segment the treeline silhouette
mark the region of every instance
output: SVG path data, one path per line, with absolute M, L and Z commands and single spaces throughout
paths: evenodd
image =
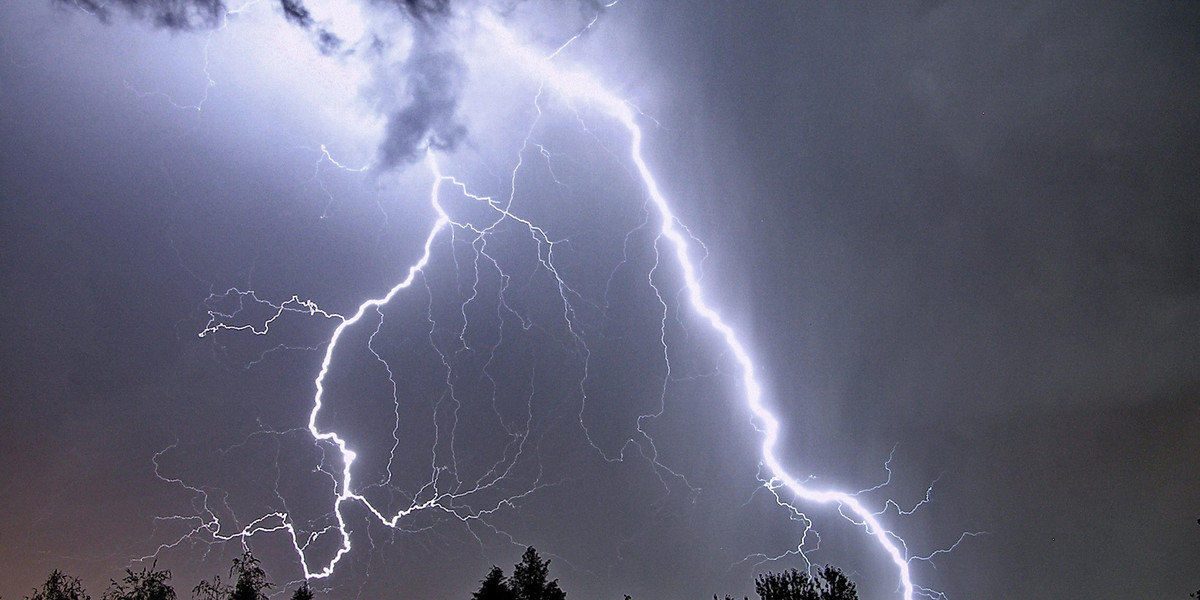
M 272 586 L 258 560 L 247 550 L 239 557 L 235 558 L 229 572 L 229 579 L 224 582 L 219 574 L 212 581 L 203 580 L 192 589 L 193 600 L 268 600 L 267 592 Z M 113 580 L 99 599 L 104 600 L 177 600 L 177 593 L 170 584 L 171 574 L 170 570 L 159 570 L 155 565 L 137 572 L 127 568 L 125 576 L 119 581 Z M 25 596 L 25 600 L 92 600 L 79 579 L 54 570 L 44 584 L 30 596 Z M 314 594 L 306 581 L 291 596 L 291 600 L 313 600 Z
M 529 546 L 509 576 L 499 567 L 493 565 L 480 584 L 480 588 L 471 595 L 471 600 L 566 600 L 566 594 L 558 584 L 558 580 L 549 578 L 549 559 L 542 559 L 535 548 Z M 780 573 L 768 573 L 758 576 L 755 581 L 755 591 L 761 600 L 858 600 L 855 585 L 837 568 L 827 565 L 812 575 L 794 569 Z M 210 580 L 203 580 L 192 589 L 192 600 L 267 600 L 272 585 L 257 559 L 247 550 L 239 557 L 233 559 L 227 581 L 218 576 Z M 155 564 L 136 572 L 127 568 L 121 581 L 112 580 L 99 600 L 177 600 L 177 593 L 170 584 L 171 571 L 159 570 Z M 41 587 L 24 600 L 91 600 L 79 579 L 54 570 Z M 292 593 L 291 600 L 313 600 L 314 592 L 306 582 Z M 723 600 L 735 600 L 731 596 L 725 595 Z M 632 600 L 631 596 L 625 595 L 623 600 Z

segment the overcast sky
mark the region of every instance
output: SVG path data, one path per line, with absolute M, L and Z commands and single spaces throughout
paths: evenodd
M 496 197 L 555 241 L 552 257 L 524 223 L 509 218 L 480 241 L 460 228 L 435 238 L 427 268 L 394 300 L 347 331 L 331 368 L 321 430 L 342 432 L 359 454 L 354 477 L 373 504 L 394 512 L 441 491 L 443 510 L 420 510 L 390 530 L 353 502 L 345 509 L 354 548 L 317 587 L 327 598 L 467 598 L 492 563 L 510 569 L 528 543 L 552 559 L 551 571 L 571 598 L 665 600 L 751 595 L 755 574 L 806 565 L 794 550 L 850 573 L 864 599 L 899 598 L 897 575 L 878 546 L 830 507 L 796 502 L 814 527 L 809 533 L 758 486 L 758 445 L 733 357 L 680 294 L 680 273 L 630 159 L 628 133 L 596 107 L 554 96 L 495 47 L 475 18 L 493 8 L 521 42 L 547 55 L 596 20 L 554 63 L 587 72 L 640 109 L 648 162 L 703 261 L 705 291 L 745 342 L 784 430 L 778 452 L 791 473 L 819 485 L 857 491 L 890 483 L 861 497 L 876 511 L 890 498 L 914 514 L 882 513 L 915 557 L 929 554 L 974 531 L 953 553 L 911 563 L 915 581 L 955 599 L 1090 597 L 1183 599 L 1200 587 L 1200 10 L 1197 2 L 645 2 L 450 2 L 444 11 L 371 1 L 289 18 L 271 1 L 232 14 L 195 12 L 181 29 L 131 0 L 105 4 L 32 0 L 0 6 L 0 583 L 0 597 L 22 598 L 55 567 L 81 577 L 93 596 L 139 558 L 156 554 L 184 597 L 200 578 L 223 573 L 242 546 L 201 533 L 160 551 L 214 514 L 226 536 L 261 515 L 283 510 L 305 535 L 329 525 L 340 459 L 306 432 L 316 377 L 338 319 L 288 312 L 263 335 L 205 327 L 263 325 L 276 305 L 296 296 L 344 317 L 405 278 L 435 222 L 426 149 L 473 194 Z M 303 572 L 284 532 L 247 540 L 281 590 Z M 496 212 L 444 184 L 444 206 L 456 220 L 481 224 Z M 306 553 L 315 568 L 328 562 L 339 540 L 324 535 Z

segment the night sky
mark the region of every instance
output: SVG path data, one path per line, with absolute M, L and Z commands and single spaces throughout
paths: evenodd
M 339 320 L 294 303 L 255 335 L 292 296 L 345 318 L 407 277 L 434 223 L 431 161 L 493 208 L 443 181 L 440 201 L 454 220 L 485 228 L 501 205 L 513 213 L 482 236 L 450 227 L 433 240 L 427 267 L 396 298 L 345 330 L 329 371 L 319 429 L 340 432 L 357 452 L 355 489 L 387 513 L 436 499 L 388 528 L 353 501 L 343 507 L 353 545 L 331 577 L 313 581 L 320 597 L 466 599 L 493 563 L 510 569 L 529 543 L 542 552 L 569 598 L 663 600 L 751 595 L 755 574 L 812 563 L 841 566 L 866 599 L 900 598 L 896 572 L 879 547 L 831 506 L 796 502 L 813 530 L 760 487 L 759 444 L 734 356 L 686 300 L 679 268 L 629 156 L 629 133 L 595 107 L 543 88 L 489 39 L 477 16 L 491 13 L 524 44 L 547 56 L 582 31 L 553 64 L 587 73 L 639 109 L 647 162 L 691 239 L 706 294 L 745 343 L 783 430 L 778 453 L 791 473 L 817 487 L 870 491 L 860 496 L 919 558 L 963 541 L 952 553 L 911 562 L 915 581 L 952 599 L 1186 597 L 1200 586 L 1200 5 L 1195 2 L 648 2 L 309 2 L 289 15 L 273 0 L 249 4 L 21 0 L 0 5 L 0 596 L 22 598 L 55 567 L 80 577 L 94 598 L 128 566 L 169 568 L 182 598 L 201 579 L 225 573 L 245 540 L 286 595 L 304 574 L 284 531 L 220 542 L 265 513 L 286 512 L 303 536 L 321 531 L 304 554 L 318 571 L 338 547 L 331 510 L 342 468 L 337 452 L 305 431 L 322 360 Z

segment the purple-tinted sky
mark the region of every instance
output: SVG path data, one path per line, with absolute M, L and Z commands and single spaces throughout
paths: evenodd
M 551 257 L 512 219 L 480 242 L 461 232 L 437 239 L 429 266 L 412 287 L 348 333 L 329 377 L 329 404 L 320 424 L 353 439 L 371 501 L 396 511 L 435 488 L 460 494 L 389 529 L 355 506 L 346 509 L 355 548 L 317 589 L 327 598 L 466 598 L 490 565 L 512 566 L 529 543 L 553 560 L 551 570 L 572 599 L 692 599 L 751 593 L 755 573 L 805 565 L 792 551 L 805 529 L 757 486 L 757 444 L 730 353 L 689 309 L 626 150 L 629 136 L 597 110 L 546 95 L 470 24 L 486 2 L 450 3 L 446 14 L 377 1 L 289 20 L 273 1 L 172 30 L 137 2 L 28 2 L 0 5 L 0 597 L 21 598 L 56 567 L 81 577 L 95 598 L 120 571 L 201 523 L 208 506 L 228 534 L 264 513 L 285 509 L 302 529 L 328 526 L 338 461 L 305 433 L 315 378 L 337 320 L 286 313 L 264 337 L 240 330 L 197 335 L 250 299 L 231 287 L 278 304 L 296 295 L 344 316 L 404 278 L 434 221 L 424 146 L 433 141 L 445 172 L 510 205 L 558 242 Z M 817 484 L 855 490 L 892 482 L 862 498 L 877 509 L 931 499 L 912 515 L 883 514 L 919 557 L 979 530 L 952 554 L 912 563 L 916 580 L 955 599 L 1185 597 L 1200 585 L 1200 128 L 1200 9 L 1192 2 L 1120 2 L 664 3 L 630 0 L 603 10 L 588 2 L 505 2 L 503 22 L 546 55 L 598 17 L 555 63 L 587 71 L 644 111 L 647 159 L 703 259 L 705 288 L 754 355 L 770 403 L 786 425 L 779 451 L 792 472 Z M 814 525 L 805 542 L 809 560 L 843 567 L 867 599 L 898 598 L 895 574 L 877 546 L 830 508 L 799 503 Z M 223 573 L 241 546 L 198 535 L 157 554 L 184 597 L 201 577 Z M 248 540 L 282 590 L 302 573 L 283 533 L 262 533 Z M 489 211 L 446 186 L 444 203 L 458 220 L 481 220 Z M 270 315 L 257 305 L 216 323 L 261 325 Z M 311 548 L 314 563 L 328 559 L 333 536 Z M 550 260 L 570 289 L 564 292 L 538 259 Z

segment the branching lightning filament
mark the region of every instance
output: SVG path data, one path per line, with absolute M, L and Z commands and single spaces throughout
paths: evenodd
M 923 556 L 912 556 L 905 542 L 882 522 L 889 506 L 906 515 L 926 501 L 907 511 L 891 501 L 880 510 L 865 506 L 857 493 L 828 488 L 795 477 L 779 459 L 780 421 L 767 405 L 750 349 L 713 304 L 702 282 L 696 255 L 705 251 L 679 220 L 643 154 L 643 114 L 586 73 L 559 65 L 564 48 L 580 36 L 550 51 L 539 51 L 518 40 L 495 16 L 483 12 L 475 21 L 487 44 L 538 86 L 531 101 L 536 115 L 529 132 L 541 116 L 543 97 L 598 114 L 623 133 L 621 157 L 642 189 L 645 217 L 639 228 L 650 228 L 655 261 L 646 278 L 659 302 L 664 387 L 656 407 L 637 418 L 635 439 L 613 453 L 592 441 L 581 411 L 586 410 L 589 349 L 580 306 L 589 302 L 560 272 L 560 252 L 571 240 L 555 238 L 551 230 L 514 208 L 519 174 L 529 153 L 549 164 L 552 153 L 526 135 L 508 182 L 508 197 L 482 195 L 445 169 L 445 156 L 431 146 L 421 163 L 432 178 L 427 200 L 437 217 L 426 235 L 420 257 L 386 293 L 366 301 L 347 314 L 331 312 L 297 295 L 277 304 L 263 300 L 254 292 L 233 289 L 214 297 L 201 337 L 237 331 L 267 336 L 280 318 L 290 315 L 321 318 L 337 324 L 323 351 L 305 432 L 328 454 L 317 468 L 329 478 L 334 497 L 328 524 L 301 528 L 288 510 L 273 511 L 234 529 L 221 522 L 206 490 L 163 475 L 159 476 L 202 497 L 201 515 L 185 535 L 160 550 L 202 533 L 218 540 L 244 540 L 260 533 L 286 531 L 307 579 L 328 578 L 354 547 L 347 509 L 356 505 L 385 527 L 402 530 L 413 516 L 433 514 L 494 530 L 488 517 L 559 481 L 543 478 L 534 434 L 534 388 L 527 391 L 524 411 L 502 413 L 495 405 L 498 383 L 493 376 L 500 338 L 475 338 L 467 314 L 476 310 L 485 274 L 493 289 L 495 321 L 529 330 L 544 326 L 507 302 L 505 292 L 514 284 L 493 247 L 498 236 L 520 235 L 538 275 L 554 290 L 555 324 L 544 333 L 576 357 L 583 374 L 579 386 L 581 426 L 592 447 L 607 461 L 624 460 L 627 446 L 649 461 L 665 487 L 676 480 L 696 492 L 681 472 L 664 463 L 643 424 L 661 415 L 672 366 L 668 358 L 667 320 L 670 293 L 656 286 L 659 266 L 678 272 L 678 293 L 693 317 L 713 331 L 737 366 L 738 390 L 761 440 L 759 478 L 765 490 L 807 530 L 812 522 L 802 512 L 803 505 L 829 504 L 869 536 L 894 566 L 900 596 L 910 600 L 916 595 L 938 598 L 943 595 L 914 583 L 909 569 L 913 561 L 927 561 L 953 547 Z M 456 423 L 463 400 L 458 395 L 455 363 L 465 351 L 482 357 L 478 375 L 491 389 L 495 419 L 505 431 L 504 447 L 487 467 L 467 476 L 459 466 L 453 428 L 435 427 L 431 457 L 423 483 L 398 506 L 377 500 L 375 492 L 390 485 L 401 434 L 400 382 L 377 340 L 391 316 L 384 310 L 399 298 L 416 299 L 427 296 L 425 335 L 438 356 L 447 392 L 433 402 L 434 423 Z M 396 421 L 386 473 L 374 482 L 355 469 L 359 454 L 352 439 L 329 425 L 330 384 L 341 350 L 353 336 L 367 336 L 365 344 L 390 381 Z M 467 272 L 469 288 L 458 307 L 460 325 L 452 329 L 435 319 L 429 279 L 439 246 L 448 244 L 455 267 Z M 445 206 L 451 195 L 473 205 L 472 218 L 464 218 Z M 238 316 L 248 303 L 267 316 L 251 324 Z M 333 539 L 336 547 L 323 559 L 314 558 L 313 545 Z M 322 145 L 324 159 L 343 168 Z M 455 248 L 469 248 L 463 265 Z M 802 555 L 804 539 L 795 548 Z

